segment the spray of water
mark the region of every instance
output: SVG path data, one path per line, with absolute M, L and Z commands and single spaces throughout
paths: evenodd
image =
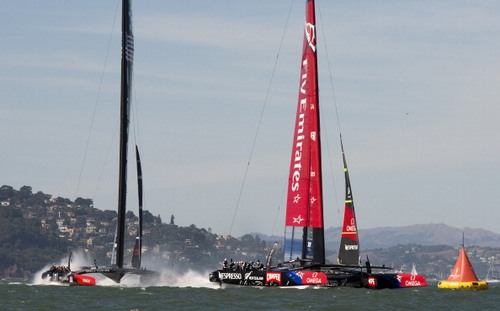
M 158 287 L 181 287 L 204 288 L 212 288 L 216 289 L 220 287 L 219 284 L 209 282 L 208 277 L 208 272 L 201 272 L 190 270 L 180 272 L 167 268 L 152 269 L 159 272 L 160 277 L 153 281 L 145 282 L 140 280 L 140 276 L 133 274 L 126 274 L 119 284 L 100 274 L 91 274 L 95 277 L 97 286 L 122 287 L 147 287 L 151 286 Z M 35 273 L 31 285 L 56 285 L 66 286 L 68 285 L 56 282 L 51 282 L 41 277 L 43 272 L 48 271 L 51 265 L 62 265 L 66 266 L 68 263 L 69 255 L 62 258 L 57 262 L 47 264 L 40 270 Z M 94 261 L 81 251 L 77 251 L 72 254 L 70 266 L 73 271 L 78 270 L 83 267 L 87 266 Z

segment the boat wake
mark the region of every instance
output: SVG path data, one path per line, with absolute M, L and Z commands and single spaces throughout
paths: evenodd
M 218 289 L 220 285 L 209 282 L 207 278 L 208 272 L 203 273 L 190 270 L 182 274 L 164 270 L 158 269 L 160 276 L 158 280 L 150 281 L 147 282 L 141 281 L 137 275 L 126 275 L 119 284 L 105 277 L 96 277 L 96 285 L 99 286 L 124 287 L 167 287 L 190 288 L 209 288 Z
M 52 285 L 65 286 L 60 282 L 53 282 L 46 279 L 42 279 L 42 275 L 45 271 L 49 270 L 51 266 L 67 266 L 68 264 L 70 254 L 60 259 L 60 261 L 45 265 L 44 267 L 35 273 L 34 273 L 32 282 L 29 284 L 34 285 Z M 70 265 L 73 270 L 86 265 L 91 262 L 89 258 L 81 251 L 76 251 L 72 253 Z
M 221 287 L 217 284 L 212 283 L 207 279 L 208 272 L 201 273 L 197 271 L 189 270 L 185 273 L 181 274 L 174 274 L 170 273 L 164 274 L 162 272 L 162 278 L 160 286 L 170 286 L 179 287 L 186 288 L 184 287 L 199 288 L 212 288 L 216 289 Z

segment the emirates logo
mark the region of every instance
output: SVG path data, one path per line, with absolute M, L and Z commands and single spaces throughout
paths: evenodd
M 305 33 L 306 39 L 310 48 L 315 52 L 316 50 L 316 46 L 315 29 L 315 25 L 314 25 L 310 23 L 306 23 L 305 26 Z

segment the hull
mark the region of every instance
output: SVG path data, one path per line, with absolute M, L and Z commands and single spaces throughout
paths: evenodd
M 414 287 L 422 287 L 427 286 L 427 282 L 424 276 L 418 274 L 406 273 L 398 273 L 380 272 L 384 270 L 388 270 L 388 268 L 378 266 L 374 267 L 358 266 L 344 267 L 337 265 L 323 265 L 319 270 L 327 274 L 329 286 L 336 286 L 362 288 L 381 289 L 390 289 Z M 379 271 L 373 274 L 372 269 L 378 270 Z
M 221 284 L 225 284 L 245 286 L 293 286 L 316 285 L 327 285 L 328 283 L 327 275 L 322 272 L 307 270 L 241 270 L 237 271 L 226 269 L 222 269 L 211 272 L 209 276 L 209 281 Z
M 364 267 L 343 267 L 336 265 L 315 265 L 301 268 L 273 267 L 268 270 L 262 269 L 242 269 L 236 270 L 228 268 L 214 271 L 209 274 L 209 281 L 224 284 L 244 286 L 301 286 L 308 285 L 332 287 L 347 287 L 360 288 L 383 289 L 390 289 L 416 287 L 422 287 L 427 286 L 427 282 L 424 276 L 418 274 L 402 273 L 368 273 Z
M 441 281 L 440 281 L 437 286 L 438 288 L 443 289 L 451 289 L 470 290 L 483 290 L 488 289 L 488 283 L 485 281 L 460 282 Z
M 72 274 L 68 276 L 68 280 L 70 285 L 87 286 L 94 286 L 96 285 L 96 281 L 94 277 L 86 275 L 74 274 Z
M 142 269 L 128 268 L 119 268 L 115 266 L 110 266 L 112 267 L 94 268 L 83 269 L 75 272 L 73 275 L 84 276 L 91 278 L 88 274 L 101 274 L 112 280 L 117 283 L 120 283 L 121 280 L 126 274 L 131 275 L 135 275 L 139 276 L 140 282 L 146 284 L 156 284 L 160 278 L 160 274 L 158 272 L 149 270 Z
M 96 282 L 95 278 L 91 276 L 72 273 L 66 273 L 56 272 L 48 270 L 42 274 L 42 278 L 51 282 L 65 285 L 80 286 L 95 286 Z
M 367 276 L 365 272 L 344 270 L 331 270 L 326 272 L 329 286 L 334 287 L 345 287 L 362 288 L 366 286 L 367 282 Z
M 423 287 L 427 286 L 427 283 L 425 277 L 421 275 L 408 274 L 402 273 L 382 273 L 380 274 L 374 274 L 367 277 L 367 283 L 365 287 L 369 288 L 378 289 L 393 289 L 400 288 L 419 287 Z
M 401 288 L 412 287 L 422 287 L 427 286 L 427 282 L 424 276 L 418 274 L 414 275 L 415 274 L 407 274 L 399 273 L 397 276 L 400 282 L 401 286 Z

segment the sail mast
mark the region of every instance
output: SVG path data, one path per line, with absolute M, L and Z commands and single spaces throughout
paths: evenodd
M 316 43 L 315 26 L 315 9 L 313 0 L 306 0 L 305 26 L 297 111 L 290 167 L 285 225 L 290 231 L 285 234 L 285 253 L 289 255 L 291 260 L 299 257 L 321 264 L 325 264 L 323 211 L 321 155 L 318 90 Z M 302 233 L 300 237 L 294 235 L 301 231 Z M 302 228 L 302 230 L 295 230 L 295 227 Z M 300 245 L 300 251 L 296 248 Z
M 120 134 L 119 169 L 118 215 L 117 226 L 117 244 L 116 263 L 117 267 L 122 268 L 124 259 L 125 215 L 126 217 L 127 169 L 127 157 L 129 130 L 130 110 L 132 75 L 133 51 L 134 53 L 131 14 L 132 16 L 130 0 L 122 0 L 122 46 L 121 69 L 121 85 L 120 108 Z

